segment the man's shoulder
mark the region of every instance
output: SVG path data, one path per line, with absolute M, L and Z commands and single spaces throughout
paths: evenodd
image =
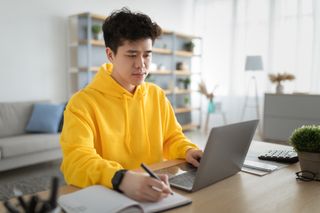
M 156 93 L 160 95 L 161 95 L 165 94 L 164 90 L 162 88 L 155 84 L 150 82 L 146 82 L 145 84 L 147 89 L 149 93 Z
M 74 108 L 79 109 L 83 109 L 88 107 L 89 105 L 90 107 L 90 103 L 92 100 L 92 94 L 91 96 L 89 91 L 88 93 L 88 89 L 84 88 L 83 88 L 72 95 L 72 96 L 68 102 L 68 106 Z

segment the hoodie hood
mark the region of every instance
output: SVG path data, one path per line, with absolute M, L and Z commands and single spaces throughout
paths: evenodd
M 97 90 L 102 93 L 109 97 L 114 97 L 112 98 L 120 99 L 122 102 L 123 111 L 125 116 L 125 142 L 128 152 L 132 154 L 132 149 L 131 147 L 135 145 L 131 143 L 131 137 L 132 133 L 131 130 L 132 126 L 129 124 L 135 119 L 137 115 L 141 116 L 140 118 L 142 122 L 142 127 L 144 130 L 145 139 L 149 155 L 151 152 L 150 143 L 148 130 L 147 125 L 148 127 L 145 110 L 146 105 L 145 103 L 145 99 L 147 95 L 147 87 L 146 83 L 141 83 L 143 84 L 137 86 L 133 94 L 128 91 L 119 84 L 116 80 L 112 78 L 111 74 L 113 69 L 113 65 L 109 63 L 108 64 L 104 64 L 100 67 L 98 72 L 91 83 L 87 86 L 92 89 Z M 130 109 L 131 105 L 138 102 L 139 106 L 140 112 L 130 113 Z
M 115 80 L 111 77 L 111 74 L 113 69 L 113 65 L 111 63 L 108 63 L 104 64 L 100 67 L 98 72 L 89 86 L 91 88 L 99 91 L 105 94 L 115 97 L 120 97 L 124 95 L 122 94 L 125 94 L 130 97 L 134 97 L 136 95 L 144 96 L 146 93 L 146 87 L 145 83 L 142 84 L 137 86 L 135 91 L 134 94 L 131 93 L 124 88 Z

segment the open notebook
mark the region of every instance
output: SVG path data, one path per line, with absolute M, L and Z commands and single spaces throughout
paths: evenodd
M 162 211 L 188 204 L 192 202 L 190 199 L 176 193 L 174 195 L 170 195 L 166 198 L 158 202 L 154 203 L 144 203 L 138 202 L 129 198 L 122 194 L 112 190 L 100 185 L 94 185 L 69 194 L 64 195 L 60 196 L 58 200 L 58 204 L 68 213 L 109 213 L 116 212 L 131 213 L 135 212 L 139 213 L 144 212 L 155 212 Z

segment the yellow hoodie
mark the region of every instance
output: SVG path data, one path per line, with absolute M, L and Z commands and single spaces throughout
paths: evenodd
M 150 164 L 162 161 L 164 159 L 170 159 L 185 158 L 185 152 L 190 148 L 198 148 L 185 137 L 179 124 L 176 120 L 174 112 L 164 92 L 156 85 L 149 83 L 144 83 L 138 86 L 133 95 L 117 83 L 111 76 L 112 68 L 112 64 L 104 64 L 90 84 L 71 98 L 66 108 L 64 115 L 64 125 L 60 140 L 63 154 L 63 161 L 61 166 L 61 170 L 64 174 L 66 182 L 79 187 L 83 187 L 95 184 L 101 184 L 106 186 L 112 188 L 111 180 L 115 172 L 121 169 L 134 169 L 139 167 L 142 162 Z

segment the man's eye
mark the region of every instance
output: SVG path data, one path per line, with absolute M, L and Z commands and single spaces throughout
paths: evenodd
M 144 57 L 146 58 L 151 57 L 151 54 L 145 54 Z
M 136 55 L 126 55 L 131 58 L 137 57 L 136 56 Z

